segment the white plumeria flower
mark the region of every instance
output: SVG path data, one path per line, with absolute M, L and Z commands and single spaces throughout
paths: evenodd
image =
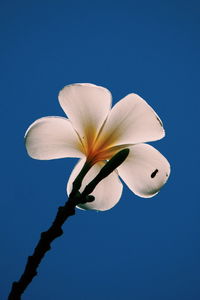
M 119 179 L 119 175 L 127 185 L 136 195 L 146 198 L 156 195 L 168 179 L 170 172 L 170 166 L 167 160 L 161 153 L 151 146 L 143 143 L 162 139 L 165 134 L 162 123 L 155 111 L 139 96 L 135 94 L 130 94 L 121 100 L 111 109 L 111 105 L 112 97 L 110 92 L 105 88 L 91 84 L 73 84 L 64 87 L 59 94 L 59 100 L 61 107 L 69 118 L 59 117 L 46 117 L 36 120 L 28 129 L 25 135 L 25 141 L 28 154 L 33 158 L 41 160 L 46 160 L 69 157 L 78 157 L 80 160 L 75 167 L 68 181 L 67 190 L 68 196 L 72 189 L 72 184 L 86 161 L 92 165 L 91 169 L 87 173 L 83 180 L 80 192 L 82 192 L 87 184 L 94 178 L 105 163 L 109 159 L 120 150 L 128 147 L 130 151 L 126 160 L 113 172 L 109 176 L 105 178 L 97 185 L 92 194 L 96 198 L 93 202 L 82 204 L 78 206 L 85 209 L 104 210 L 110 209 L 119 202 L 122 192 L 122 184 Z

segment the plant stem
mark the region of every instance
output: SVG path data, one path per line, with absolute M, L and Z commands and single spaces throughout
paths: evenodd
M 107 162 L 97 175 L 85 188 L 81 195 L 79 191 L 84 177 L 92 166 L 90 162 L 86 161 L 82 169 L 79 174 L 74 181 L 72 191 L 69 196 L 68 200 L 65 205 L 58 208 L 57 214 L 52 224 L 48 230 L 41 233 L 40 239 L 33 253 L 33 255 L 28 257 L 27 263 L 24 271 L 19 281 L 13 282 L 11 291 L 9 295 L 8 300 L 20 300 L 23 293 L 27 287 L 33 279 L 37 274 L 37 269 L 41 261 L 45 255 L 47 251 L 51 250 L 51 244 L 55 239 L 63 234 L 62 226 L 67 219 L 69 217 L 75 214 L 75 207 L 80 204 L 94 201 L 95 199 L 91 194 L 95 188 L 97 184 L 115 170 L 127 157 L 129 153 L 129 149 L 124 149 L 119 152 Z
M 32 256 L 29 256 L 26 265 L 25 269 L 19 281 L 13 282 L 11 291 L 9 295 L 8 300 L 20 300 L 23 293 L 27 287 L 33 279 L 37 274 L 37 269 L 41 261 L 45 255 L 47 251 L 51 250 L 51 244 L 55 239 L 63 234 L 62 226 L 67 219 L 69 217 L 75 214 L 75 209 L 76 205 L 86 203 L 94 200 L 94 197 L 83 197 L 78 191 L 81 185 L 83 179 L 86 174 L 91 166 L 87 161 L 81 171 L 75 180 L 73 184 L 73 188 L 71 193 L 67 201 L 64 206 L 59 207 L 57 214 L 50 228 L 46 231 L 41 233 L 40 239 L 34 251 Z

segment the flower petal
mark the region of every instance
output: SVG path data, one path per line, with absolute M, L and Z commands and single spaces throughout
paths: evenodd
M 25 143 L 28 154 L 33 158 L 41 160 L 46 160 L 67 157 L 84 157 L 83 152 L 83 148 L 78 136 L 76 132 L 68 119 L 60 117 L 45 117 L 37 120 L 30 126 L 26 132 L 25 137 Z
M 122 192 L 123 187 L 121 182 L 118 177 L 117 172 L 113 172 L 105 178 L 97 185 L 92 194 L 96 199 L 92 202 L 77 206 L 80 208 L 85 209 L 104 211 L 110 209 L 117 204 L 120 199 Z M 85 176 L 81 187 L 80 192 L 82 192 L 87 184 L 91 182 L 103 166 L 105 164 L 102 162 L 94 165 Z M 68 182 L 67 186 L 67 190 L 68 196 L 72 189 L 72 184 L 75 179 L 79 173 L 85 162 L 85 160 L 83 159 L 78 162 L 78 163 L 73 170 Z
M 158 116 L 152 108 L 148 105 L 146 101 L 139 96 L 135 94 L 129 94 L 124 98 L 117 103 L 112 109 L 108 117 L 100 135 L 101 143 L 105 145 L 108 143 L 113 145 L 128 144 L 135 144 L 143 142 L 152 141 L 157 140 L 163 138 L 165 134 L 162 123 Z
M 110 92 L 105 88 L 91 84 L 73 84 L 64 87 L 60 92 L 58 97 L 60 104 L 64 111 L 72 122 L 74 128 L 75 128 L 86 145 L 86 147 L 92 143 L 95 139 L 110 110 L 112 97 Z
M 124 163 L 118 167 L 119 175 L 133 192 L 138 196 L 146 198 L 151 197 L 158 193 L 161 188 L 166 182 L 169 176 L 170 172 L 170 167 L 169 163 L 163 155 L 157 150 L 153 147 L 149 145 L 145 144 L 140 144 L 129 147 L 130 151 L 128 156 Z

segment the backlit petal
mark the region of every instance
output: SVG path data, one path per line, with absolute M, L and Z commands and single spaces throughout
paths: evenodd
M 166 159 L 161 153 L 151 146 L 146 144 L 139 144 L 133 146 L 129 148 L 130 152 L 127 158 L 124 163 L 118 167 L 118 171 L 120 176 L 132 191 L 137 195 L 146 198 L 151 197 L 158 193 L 161 188 L 166 182 L 169 176 L 170 172 L 170 167 L 169 163 Z
M 45 117 L 35 121 L 28 129 L 25 135 L 25 143 L 28 154 L 33 158 L 41 160 L 46 160 L 67 157 L 83 157 L 83 148 L 76 132 L 68 119 L 60 117 Z
M 120 199 L 122 192 L 123 187 L 116 172 L 112 172 L 110 175 L 105 178 L 97 185 L 92 194 L 95 198 L 95 201 L 78 206 L 83 209 L 97 210 L 102 211 L 111 209 L 111 208 L 117 204 Z M 103 166 L 105 164 L 102 162 L 94 165 L 89 171 L 84 178 L 80 191 L 82 192 L 87 184 L 91 182 Z M 85 160 L 83 159 L 78 162 L 78 163 L 75 167 L 69 179 L 67 187 L 67 190 L 68 196 L 71 191 L 72 187 L 72 183 L 79 173 L 84 164 Z
M 110 110 L 112 97 L 110 92 L 105 88 L 91 84 L 73 84 L 64 87 L 59 94 L 59 100 L 60 104 L 64 111 L 72 122 L 73 125 L 79 134 L 86 146 L 86 148 L 93 143 L 96 136 L 98 132 L 105 120 Z
M 143 142 L 152 141 L 160 139 L 164 137 L 165 133 L 161 121 L 153 109 L 148 105 L 146 101 L 139 96 L 135 94 L 129 94 L 115 105 L 112 109 L 105 124 L 101 133 L 101 143 L 105 145 L 110 143 L 114 145 L 125 144 L 135 144 Z

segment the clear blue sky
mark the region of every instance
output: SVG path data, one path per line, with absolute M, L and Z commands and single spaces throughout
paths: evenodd
M 76 300 L 196 300 L 200 299 L 200 203 L 198 194 L 199 182 L 199 123 L 200 95 L 199 91 L 200 49 L 200 6 L 199 1 L 146 1 L 70 1 L 52 0 L 8 1 L 2 0 L 0 6 L 0 34 L 1 48 L 0 52 L 1 118 L 1 175 L 0 228 L 1 244 L 0 299 L 6 299 L 12 282 L 18 279 L 24 268 L 27 256 L 31 254 L 39 237 L 40 232 L 48 228 L 56 213 L 58 206 L 66 201 L 65 187 L 70 173 L 76 163 L 76 159 L 67 159 L 48 161 L 33 160 L 26 154 L 23 137 L 28 126 L 35 120 L 43 116 L 54 115 L 65 116 L 57 101 L 57 94 L 64 85 L 77 82 L 89 82 L 106 87 L 112 91 L 114 103 L 130 92 L 138 93 L 154 108 L 163 121 L 166 132 L 166 138 L 151 144 L 168 158 L 172 167 L 172 174 L 167 184 L 157 196 L 151 199 L 142 199 L 136 196 L 125 187 L 122 198 L 118 205 L 111 210 L 103 213 L 78 211 L 64 226 L 64 235 L 53 243 L 53 247 L 43 261 L 39 269 L 39 274 L 25 292 L 23 300 L 65 299 Z

